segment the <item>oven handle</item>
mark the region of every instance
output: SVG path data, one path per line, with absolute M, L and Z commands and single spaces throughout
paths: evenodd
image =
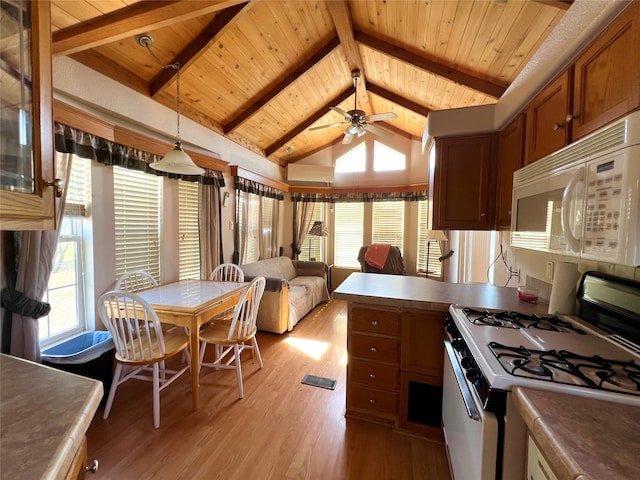
M 444 341 L 444 345 L 455 375 L 467 412 L 469 418 L 480 422 L 480 417 L 470 390 L 465 379 L 464 375 L 455 355 L 454 350 L 449 340 L 445 339 Z

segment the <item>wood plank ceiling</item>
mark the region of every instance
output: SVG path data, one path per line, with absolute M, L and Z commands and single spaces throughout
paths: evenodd
M 331 0 L 327 1 L 211 0 L 176 1 L 92 0 L 51 0 L 54 55 L 65 55 L 175 110 L 176 101 L 176 71 L 160 66 L 180 62 L 181 113 L 283 166 L 342 140 L 345 125 L 309 131 L 309 127 L 344 121 L 343 117 L 328 107 L 336 106 L 347 112 L 354 108 L 355 100 L 351 71 L 359 68 L 361 75 L 357 90 L 357 107 L 369 114 L 395 112 L 398 118 L 376 123 L 394 134 L 421 138 L 429 111 L 495 103 L 530 59 L 572 2 L 507 0 Z M 153 39 L 151 50 L 158 60 L 136 42 L 137 34 L 148 33 Z

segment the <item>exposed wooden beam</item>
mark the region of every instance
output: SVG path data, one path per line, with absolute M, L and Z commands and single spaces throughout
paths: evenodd
M 571 5 L 573 4 L 573 0 L 533 0 L 536 1 L 536 2 L 555 7 L 564 10 L 568 10 Z
M 363 62 L 354 35 L 354 30 L 348 5 L 345 0 L 327 0 L 326 4 L 330 13 L 340 40 L 343 51 L 345 53 L 350 70 L 360 70 L 360 76 L 359 87 L 357 90 L 358 99 L 360 104 L 360 108 L 366 111 L 370 110 L 367 92 L 367 85 Z
M 379 96 L 410 110 L 420 115 L 427 116 L 430 111 L 431 110 L 426 107 L 403 97 L 387 90 L 373 83 L 369 82 L 368 87 L 369 92 Z
M 340 45 L 340 41 L 338 37 L 334 37 L 310 58 L 294 70 L 283 79 L 275 85 L 265 94 L 240 113 L 227 124 L 224 128 L 226 134 L 236 129 L 294 82 L 335 50 Z
M 68 55 L 81 51 L 90 49 L 141 33 L 150 31 L 196 17 L 216 12 L 238 4 L 246 2 L 246 0 L 218 0 L 202 1 L 196 0 L 174 1 L 154 1 L 138 2 L 106 15 L 99 16 L 91 20 L 66 29 L 60 30 L 53 34 L 53 55 Z
M 342 92 L 325 105 L 312 114 L 312 115 L 302 122 L 294 129 L 289 132 L 284 136 L 277 140 L 266 148 L 265 149 L 265 156 L 269 156 L 285 144 L 298 135 L 323 116 L 327 114 L 331 107 L 340 103 L 347 99 L 352 93 L 352 89 L 348 88 Z
M 231 25 L 234 20 L 244 11 L 248 8 L 250 2 L 244 2 L 226 9 L 218 15 L 169 63 L 171 64 L 179 62 L 181 67 L 182 72 L 196 61 Z M 150 81 L 150 93 L 152 97 L 173 82 L 176 76 L 176 70 L 172 68 L 164 68 Z
M 468 87 L 497 99 L 501 97 L 506 90 L 506 86 L 499 85 L 488 81 L 482 80 L 439 63 L 428 59 L 397 46 L 391 44 L 365 33 L 356 31 L 355 36 L 356 41 L 361 43 L 372 49 L 376 50 L 386 55 L 391 56 L 403 62 Z

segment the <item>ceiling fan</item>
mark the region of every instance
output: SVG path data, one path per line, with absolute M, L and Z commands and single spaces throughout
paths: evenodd
M 329 107 L 334 111 L 342 115 L 346 119 L 343 121 L 309 128 L 310 131 L 331 127 L 343 125 L 348 125 L 344 132 L 343 144 L 350 144 L 356 134 L 359 137 L 363 135 L 368 131 L 376 135 L 390 137 L 392 133 L 372 124 L 377 121 L 397 118 L 396 113 L 390 112 L 368 115 L 362 110 L 357 110 L 357 85 L 360 79 L 360 70 L 353 70 L 352 75 L 354 90 L 354 109 L 347 112 L 337 107 Z

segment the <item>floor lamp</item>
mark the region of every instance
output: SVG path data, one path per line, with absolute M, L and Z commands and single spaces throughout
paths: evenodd
M 319 237 L 328 236 L 328 230 L 322 221 L 315 221 L 308 233 L 308 235 Z M 311 239 L 309 239 L 309 260 L 311 260 Z
M 427 253 L 426 278 L 429 278 L 429 269 L 430 247 L 430 243 L 433 241 L 448 241 L 447 237 L 442 230 L 429 230 L 427 237 Z

